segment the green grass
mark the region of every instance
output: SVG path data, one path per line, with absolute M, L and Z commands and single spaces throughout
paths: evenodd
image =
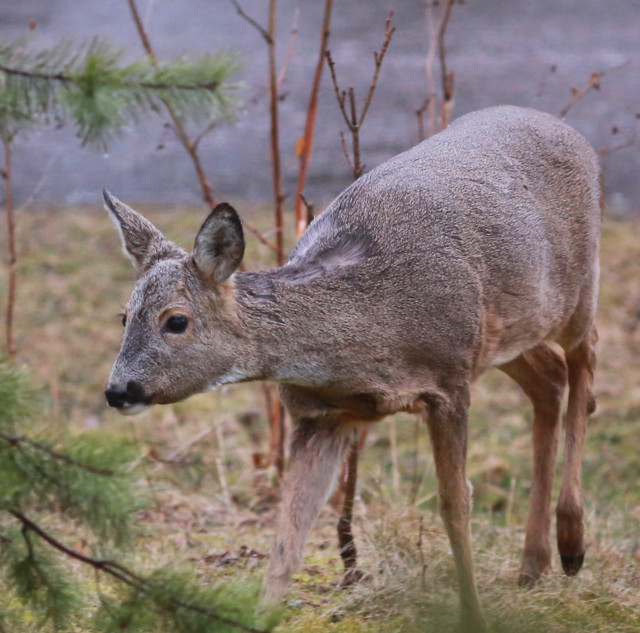
M 260 580 L 274 532 L 275 505 L 270 495 L 273 472 L 256 472 L 251 465 L 254 448 L 238 419 L 240 413 L 255 409 L 264 420 L 262 450 L 266 451 L 269 438 L 260 389 L 251 385 L 234 386 L 169 407 L 156 407 L 134 420 L 120 417 L 105 406 L 102 391 L 120 343 L 121 325 L 118 317 L 133 285 L 133 274 L 112 224 L 101 209 L 76 208 L 25 212 L 19 222 L 19 277 L 16 329 L 20 363 L 27 364 L 47 392 L 47 425 L 90 433 L 96 427 L 138 442 L 140 475 L 151 489 L 153 505 L 139 514 L 140 535 L 130 562 L 142 571 L 163 563 L 185 566 L 205 584 L 217 579 Z M 608 222 L 604 224 L 597 380 L 598 412 L 591 418 L 583 470 L 588 549 L 584 570 L 574 579 L 563 576 L 556 556 L 551 576 L 528 592 L 515 586 L 528 506 L 531 452 L 529 404 L 515 384 L 498 372 L 490 372 L 474 386 L 470 425 L 469 472 L 476 492 L 473 518 L 474 548 L 481 598 L 494 632 L 637 632 L 640 628 L 640 326 L 640 222 Z M 362 459 L 355 522 L 360 564 L 369 576 L 350 591 L 337 588 L 341 570 L 335 534 L 336 511 L 328 505 L 311 534 L 302 570 L 294 579 L 280 631 L 362 633 L 454 630 L 457 620 L 457 590 L 448 541 L 436 510 L 435 475 L 426 430 L 406 414 L 372 427 Z M 144 212 L 170 237 L 188 248 L 205 213 L 192 210 L 143 208 Z M 248 235 L 248 268 L 272 266 L 272 254 Z M 252 206 L 242 212 L 255 225 L 269 227 L 269 218 Z M 0 304 L 4 304 L 5 269 L 0 272 Z

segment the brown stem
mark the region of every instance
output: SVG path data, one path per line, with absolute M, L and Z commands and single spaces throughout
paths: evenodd
M 269 82 L 270 128 L 270 142 L 272 166 L 272 185 L 274 200 L 274 215 L 276 231 L 276 243 L 278 250 L 276 256 L 278 266 L 282 266 L 284 262 L 284 249 L 283 244 L 284 232 L 282 207 L 284 198 L 282 190 L 281 157 L 279 142 L 279 121 L 278 108 L 279 94 L 278 90 L 275 52 L 276 10 L 276 0 L 269 0 L 268 42 Z
M 392 37 L 396 29 L 390 25 L 393 17 L 393 12 L 390 12 L 385 24 L 385 38 L 382 46 L 380 52 L 374 52 L 374 56 L 375 68 L 373 77 L 369 89 L 368 93 L 365 99 L 364 105 L 359 117 L 359 125 L 361 126 L 364 122 L 368 110 L 373 97 L 374 92 L 377 85 L 378 77 L 384 57 L 386 53 Z
M 353 161 L 349 158 L 343 135 L 341 138 L 344 152 L 356 181 L 362 174 L 365 168 L 361 163 L 359 134 L 373 97 L 382 63 L 395 29 L 391 24 L 393 12 L 388 15 L 385 25 L 385 38 L 379 52 L 374 52 L 374 73 L 360 115 L 357 111 L 354 89 L 350 87 L 347 92 L 340 90 L 335 69 L 335 63 L 329 50 L 325 51 L 325 56 L 329 67 L 335 94 L 343 118 L 351 134 L 352 139 Z M 346 99 L 347 93 L 349 98 L 349 110 L 347 110 Z
M 13 326 L 17 280 L 17 257 L 15 231 L 15 218 L 12 185 L 11 142 L 5 129 L 3 141 L 5 153 L 5 164 L 3 174 L 5 185 L 6 203 L 5 203 L 7 226 L 8 248 L 8 277 L 7 300 L 5 316 L 5 335 L 6 347 L 9 358 L 13 360 L 16 355 Z
M 213 189 L 207 178 L 201 163 L 196 147 L 187 134 L 181 121 L 171 106 L 163 98 L 163 102 L 173 122 L 173 128 L 178 138 L 189 155 L 193 163 L 201 188 L 204 201 L 212 208 L 216 205 Z M 146 52 L 154 65 L 157 66 L 157 57 L 149 39 L 141 19 L 135 0 L 127 0 L 143 46 Z
M 298 33 L 298 26 L 300 11 L 300 7 L 298 3 L 296 6 L 289 44 L 285 58 L 277 80 L 278 93 L 281 89 L 294 51 Z
M 255 20 L 245 13 L 239 3 L 235 0 L 231 0 L 231 2 L 240 16 L 257 30 L 265 40 L 267 44 L 271 44 L 273 39 L 273 35 L 265 29 Z
M 299 158 L 299 170 L 294 207 L 296 226 L 296 233 L 298 237 L 303 233 L 307 226 L 306 215 L 304 211 L 301 195 L 304 191 L 308 169 L 312 153 L 318 104 L 318 96 L 324 64 L 324 57 L 330 34 L 330 25 L 333 0 L 325 0 L 325 4 L 319 53 L 315 70 L 307 112 L 305 127 Z

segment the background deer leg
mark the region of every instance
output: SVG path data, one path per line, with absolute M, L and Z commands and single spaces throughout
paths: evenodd
M 269 562 L 262 590 L 262 604 L 275 604 L 282 598 L 292 574 L 299 566 L 308 532 L 326 500 L 337 471 L 349 447 L 354 427 L 323 421 L 302 420 L 296 426 L 292 439 L 289 468 L 284 477 L 280 510 L 275 543 Z
M 469 401 L 468 388 L 452 403 L 454 411 L 448 407 L 432 406 L 427 417 L 439 488 L 440 504 L 440 512 L 450 540 L 456 567 L 460 593 L 461 607 L 462 630 L 477 633 L 486 630 L 475 583 L 471 546 L 470 515 L 472 503 L 470 485 L 466 475 L 467 431 L 467 421 Z
M 352 530 L 353 509 L 357 480 L 359 454 L 366 438 L 366 431 L 362 429 L 353 436 L 350 450 L 344 468 L 340 483 L 343 493 L 343 499 L 342 512 L 338 522 L 337 530 L 341 556 L 344 567 L 344 573 L 341 586 L 349 586 L 356 583 L 362 578 L 363 574 L 357 567 L 357 552 Z
M 588 415 L 595 410 L 595 400 L 592 389 L 596 360 L 594 348 L 598 336 L 594 326 L 585 338 L 576 348 L 566 352 L 568 369 L 569 397 L 565 426 L 566 430 L 562 485 L 556 510 L 558 547 L 564 572 L 569 576 L 577 574 L 583 563 L 585 551 L 584 538 L 581 468 Z
M 520 569 L 519 585 L 531 585 L 550 569 L 551 561 L 551 498 L 564 391 L 567 381 L 567 367 L 564 357 L 547 344 L 543 343 L 499 368 L 517 382 L 532 402 L 534 411 L 533 430 L 533 458 L 529 516 L 527 524 L 523 557 Z

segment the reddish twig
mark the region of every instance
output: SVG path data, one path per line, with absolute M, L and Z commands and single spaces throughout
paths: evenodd
M 274 215 L 276 232 L 276 244 L 278 249 L 276 257 L 278 266 L 282 266 L 285 260 L 283 243 L 284 235 L 283 208 L 284 195 L 282 189 L 281 156 L 279 142 L 279 115 L 278 111 L 279 93 L 277 79 L 275 42 L 276 32 L 276 0 L 269 0 L 268 38 L 269 82 L 270 130 L 270 142 L 272 165 L 272 185 L 274 200 Z
M 427 82 L 427 95 L 422 105 L 415 112 L 418 123 L 418 136 L 420 141 L 443 129 L 450 123 L 454 100 L 454 73 L 447 71 L 445 37 L 454 4 L 461 0 L 446 0 L 443 11 L 439 20 L 435 21 L 433 10 L 438 3 L 429 1 L 425 5 L 425 12 L 427 28 L 428 47 L 425 65 L 425 71 Z M 439 105 L 435 79 L 433 75 L 433 66 L 437 51 L 441 78 L 441 99 Z M 436 111 L 440 109 L 440 122 L 436 130 Z M 425 110 L 427 114 L 427 131 L 425 135 L 424 116 Z
M 7 227 L 8 253 L 8 267 L 7 300 L 5 315 L 5 337 L 7 353 L 10 359 L 14 359 L 16 354 L 13 325 L 17 282 L 17 254 L 15 232 L 16 225 L 14 209 L 12 185 L 12 157 L 11 146 L 12 142 L 6 129 L 4 130 L 3 139 L 5 158 L 5 163 L 2 175 L 4 179 L 5 191 L 5 204 Z
M 575 105 L 584 98 L 587 94 L 593 90 L 600 90 L 601 86 L 600 80 L 607 74 L 614 71 L 622 69 L 629 64 L 629 59 L 623 63 L 605 70 L 595 71 L 591 73 L 589 79 L 581 89 L 574 86 L 571 89 L 571 96 L 558 115 L 559 118 L 564 118 Z
M 198 146 L 204 135 L 213 129 L 213 123 L 193 142 L 188 135 L 181 121 L 168 102 L 162 100 L 172 120 L 174 132 L 192 161 L 201 188 L 203 199 L 212 209 L 217 203 L 214 193 L 214 189 L 207 178 L 198 151 Z M 141 19 L 135 0 L 128 0 L 129 6 L 145 51 L 155 66 L 157 66 L 157 58 Z M 245 221 L 242 226 L 257 237 L 259 241 L 278 253 L 280 251 L 277 245 L 264 238 L 258 230 Z
M 318 104 L 318 96 L 324 65 L 324 55 L 328 44 L 330 33 L 330 26 L 333 0 L 325 0 L 325 4 L 320 44 L 320 49 L 314 75 L 306 118 L 304 134 L 299 145 L 299 169 L 294 208 L 296 227 L 296 233 L 298 237 L 303 233 L 307 225 L 306 215 L 303 211 L 303 203 L 301 195 L 304 191 L 308 169 L 312 153 Z
M 300 11 L 300 7 L 298 3 L 295 9 L 293 22 L 289 44 L 284 62 L 278 75 L 277 84 L 278 93 L 280 93 L 291 60 L 293 56 L 298 33 L 298 26 Z
M 235 0 L 231 0 L 231 2 L 236 9 L 237 13 L 241 17 L 257 30 L 266 42 L 268 45 L 272 44 L 272 34 L 268 30 L 263 28 L 258 22 L 245 13 L 240 4 Z
M 353 86 L 346 91 L 340 89 L 335 69 L 335 63 L 328 49 L 325 54 L 330 71 L 335 94 L 343 118 L 351 134 L 353 161 L 348 160 L 355 179 L 359 178 L 365 169 L 361 162 L 359 133 L 365 119 L 375 91 L 381 66 L 395 29 L 391 24 L 393 12 L 388 15 L 385 25 L 385 38 L 379 52 L 374 52 L 374 73 L 361 111 L 358 114 Z M 343 149 L 346 153 L 346 143 L 343 142 Z M 347 110 L 347 94 L 349 99 L 349 106 Z

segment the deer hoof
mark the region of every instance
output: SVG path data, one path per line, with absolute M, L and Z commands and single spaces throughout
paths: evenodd
M 564 571 L 567 576 L 573 576 L 577 574 L 580 570 L 584 562 L 585 552 L 577 556 L 561 556 L 561 560 L 562 566 Z

